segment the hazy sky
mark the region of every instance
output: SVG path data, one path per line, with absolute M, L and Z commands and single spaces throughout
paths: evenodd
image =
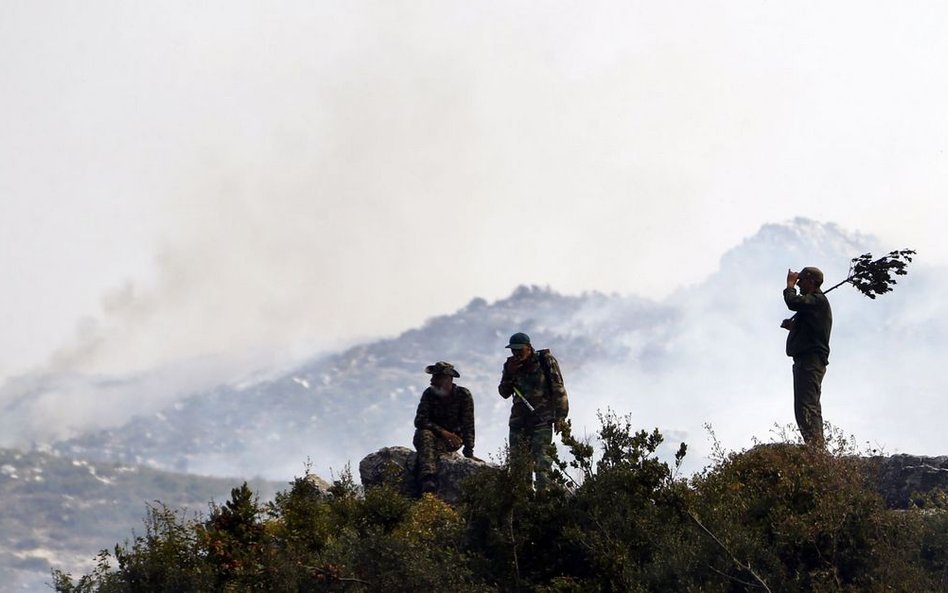
M 0 328 L 0 379 L 35 369 L 117 372 L 140 370 L 186 357 L 252 350 L 280 359 L 370 336 L 392 334 L 463 305 L 473 297 L 499 298 L 521 283 L 536 283 L 566 292 L 593 290 L 663 296 L 712 272 L 723 252 L 768 223 L 804 216 L 876 235 L 893 248 L 912 246 L 930 263 L 948 263 L 946 196 L 948 192 L 947 3 L 723 1 L 651 2 L 397 1 L 163 2 L 0 0 Z

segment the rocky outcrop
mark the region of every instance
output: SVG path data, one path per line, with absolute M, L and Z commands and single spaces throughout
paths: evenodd
M 948 492 L 948 456 L 926 457 L 902 454 L 885 457 L 873 457 L 869 459 L 872 474 L 870 478 L 876 485 L 877 490 L 883 497 L 888 507 L 904 509 L 909 507 L 913 500 L 939 489 Z
M 366 489 L 387 483 L 396 485 L 405 495 L 418 496 L 420 491 L 415 472 L 416 452 L 411 448 L 396 446 L 383 448 L 366 456 L 359 464 L 359 471 L 362 484 Z M 440 498 L 451 504 L 460 501 L 461 484 L 467 478 L 481 471 L 495 467 L 480 459 L 465 458 L 457 453 L 450 453 L 440 456 L 438 466 L 438 489 L 436 493 Z
M 314 474 L 308 474 L 303 478 L 311 487 L 316 495 L 320 497 L 327 497 L 331 496 L 330 489 L 330 483 Z

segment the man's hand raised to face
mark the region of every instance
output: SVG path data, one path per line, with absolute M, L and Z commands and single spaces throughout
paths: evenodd
M 799 272 L 793 272 L 792 270 L 788 269 L 786 281 L 787 283 L 786 288 L 791 289 L 795 287 L 799 276 Z

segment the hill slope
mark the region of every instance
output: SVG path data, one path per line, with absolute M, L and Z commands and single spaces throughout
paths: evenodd
M 690 463 L 698 465 L 707 446 L 703 424 L 711 422 L 719 438 L 738 447 L 778 425 L 792 424 L 789 363 L 783 353 L 785 333 L 776 326 L 787 313 L 780 296 L 786 269 L 816 264 L 824 268 L 828 283 L 844 278 L 851 257 L 869 250 L 881 252 L 872 238 L 846 232 L 835 225 L 799 219 L 783 225 L 769 225 L 722 257 L 721 266 L 701 284 L 683 289 L 661 302 L 636 297 L 596 294 L 565 296 L 545 288 L 519 287 L 510 297 L 491 303 L 476 298 L 454 314 L 437 317 L 396 337 L 360 345 L 340 353 L 318 358 L 273 378 L 246 385 L 226 385 L 182 399 L 160 413 L 139 417 L 119 428 L 94 433 L 54 445 L 61 453 L 200 473 L 254 475 L 282 478 L 300 473 L 307 457 L 324 477 L 381 446 L 411 443 L 413 410 L 428 379 L 422 368 L 440 358 L 455 363 L 475 397 L 478 426 L 478 454 L 486 457 L 503 446 L 509 403 L 495 395 L 507 337 L 515 331 L 527 331 L 539 347 L 550 347 L 559 358 L 571 396 L 574 424 L 579 434 L 593 431 L 598 410 L 631 411 L 641 426 L 659 426 L 671 441 L 687 440 L 695 453 Z M 937 455 L 948 447 L 931 415 L 947 382 L 933 371 L 939 367 L 935 353 L 948 346 L 948 306 L 940 298 L 943 275 L 914 263 L 909 276 L 892 294 L 872 302 L 845 285 L 831 295 L 836 320 L 830 369 L 824 387 L 825 418 L 881 448 Z M 906 407 L 900 393 L 911 393 L 915 405 Z
M 240 485 L 239 480 L 178 474 L 148 468 L 65 458 L 37 451 L 27 453 L 8 449 L 0 449 L 0 522 L 0 580 L 5 591 L 18 590 L 40 591 L 49 579 L 51 567 L 74 571 L 88 571 L 96 552 L 129 538 L 131 527 L 140 525 L 148 505 L 159 501 L 173 509 L 189 508 L 191 512 L 205 512 L 209 500 L 226 500 L 231 489 Z M 251 486 L 264 497 L 272 495 L 275 486 L 258 480 Z

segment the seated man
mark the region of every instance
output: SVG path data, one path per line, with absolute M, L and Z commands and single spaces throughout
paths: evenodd
M 423 393 L 417 409 L 414 424 L 416 429 L 413 442 L 417 452 L 417 469 L 422 492 L 434 492 L 438 489 L 437 474 L 437 456 L 443 453 L 454 452 L 463 447 L 463 455 L 469 458 L 473 457 L 475 433 L 473 398 L 469 390 L 454 384 L 453 379 L 461 376 L 451 363 L 440 361 L 425 368 L 425 372 L 432 375 L 430 385 Z

